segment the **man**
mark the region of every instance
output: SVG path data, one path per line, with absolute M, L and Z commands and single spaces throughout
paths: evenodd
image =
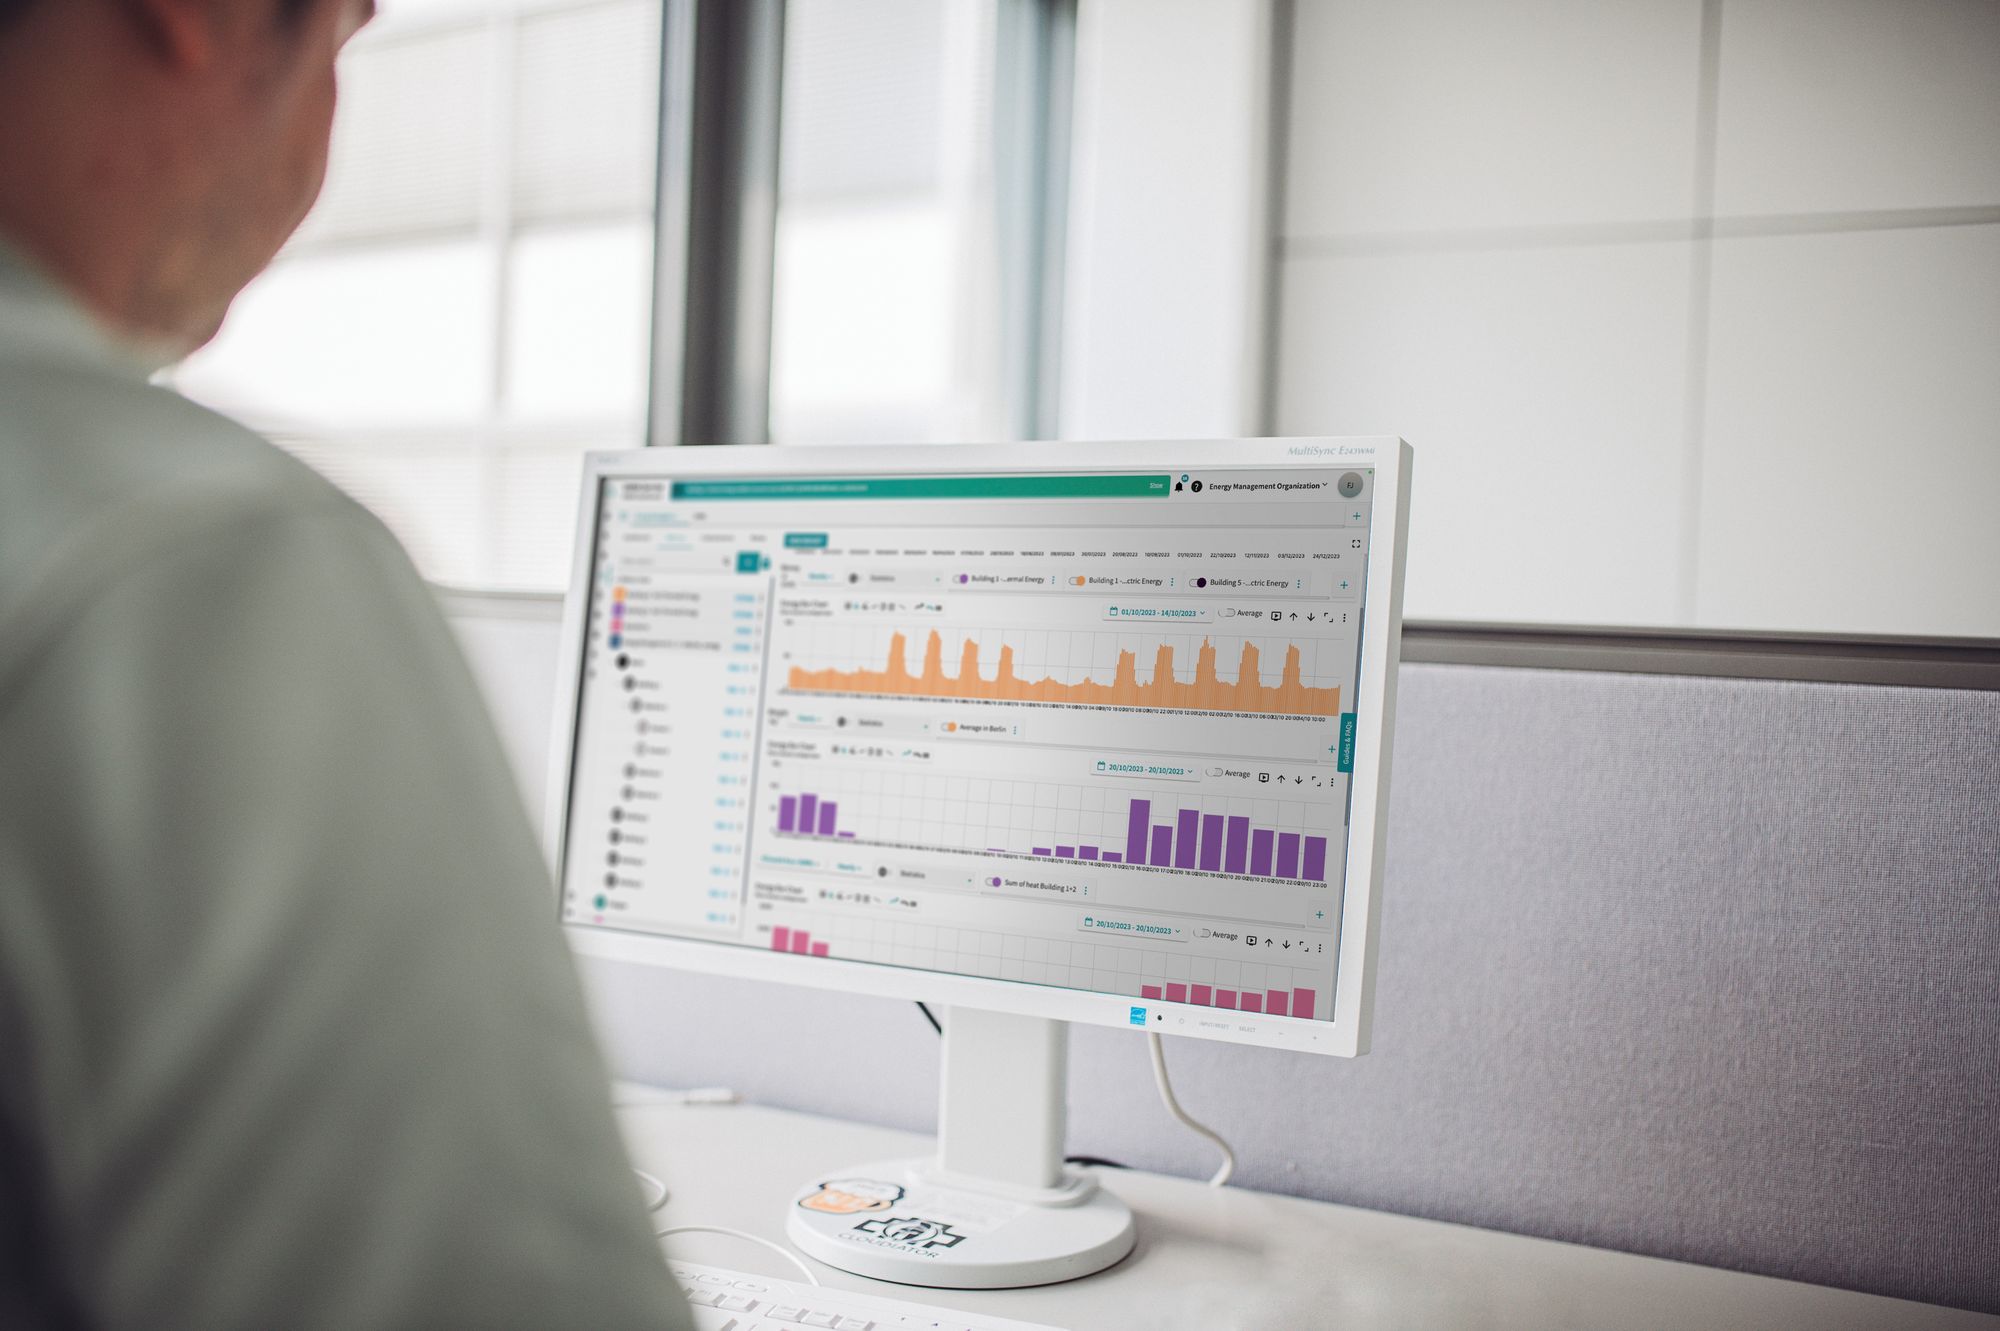
M 203 343 L 314 201 L 325 169 L 339 48 L 373 13 L 369 0 L 0 0 L 0 1328 L 661 1328 L 687 1325 L 623 1153 L 539 854 L 471 679 L 408 560 L 377 522 L 262 440 L 146 381 L 151 370 Z

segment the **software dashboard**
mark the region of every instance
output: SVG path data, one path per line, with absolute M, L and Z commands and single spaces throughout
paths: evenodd
M 1313 1020 L 1331 1020 L 1355 732 L 1354 706 L 1375 479 L 1372 466 L 1318 468 L 866 476 L 603 477 L 594 508 L 589 601 L 561 878 L 566 923 Z

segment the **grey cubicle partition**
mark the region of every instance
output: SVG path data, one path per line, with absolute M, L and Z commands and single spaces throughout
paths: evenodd
M 1397 744 L 1375 1053 L 1353 1062 L 1173 1040 L 1169 1056 L 1184 1103 L 1239 1144 L 1242 1185 L 1996 1312 L 2000 1305 L 2000 692 L 1421 664 L 1406 667 Z M 669 1085 L 724 1084 L 764 1102 L 913 1128 L 932 1123 L 937 1038 L 910 1004 L 607 966 L 590 977 L 621 1073 Z M 1088 1028 L 1073 1039 L 1072 1149 L 1184 1174 L 1207 1172 L 1209 1152 L 1160 1110 L 1137 1036 Z

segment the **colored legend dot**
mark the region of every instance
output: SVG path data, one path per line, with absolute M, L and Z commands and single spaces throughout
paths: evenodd
M 598 895 L 594 901 L 595 908 L 601 911 L 607 907 L 607 898 L 603 895 Z

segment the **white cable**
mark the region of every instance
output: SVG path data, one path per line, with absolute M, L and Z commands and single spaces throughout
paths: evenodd
M 729 1227 L 696 1224 L 673 1226 L 656 1232 L 656 1237 L 667 1237 L 687 1233 L 710 1233 L 738 1238 L 764 1247 L 784 1258 L 799 1270 L 807 1281 L 814 1286 L 822 1285 L 820 1279 L 799 1257 L 780 1245 L 756 1235 Z
M 648 1192 L 647 1211 L 656 1212 L 664 1207 L 668 1199 L 668 1189 L 662 1180 L 646 1171 L 634 1169 L 634 1173 L 641 1183 L 645 1185 Z
M 1209 1181 L 1210 1187 L 1220 1187 L 1226 1184 L 1232 1176 L 1236 1161 L 1233 1149 L 1221 1135 L 1192 1117 L 1179 1104 L 1171 1085 L 1166 1066 L 1162 1039 L 1159 1034 L 1148 1032 L 1148 1038 L 1154 1075 L 1163 1104 L 1172 1116 L 1191 1130 L 1214 1143 L 1222 1151 L 1223 1161 Z

